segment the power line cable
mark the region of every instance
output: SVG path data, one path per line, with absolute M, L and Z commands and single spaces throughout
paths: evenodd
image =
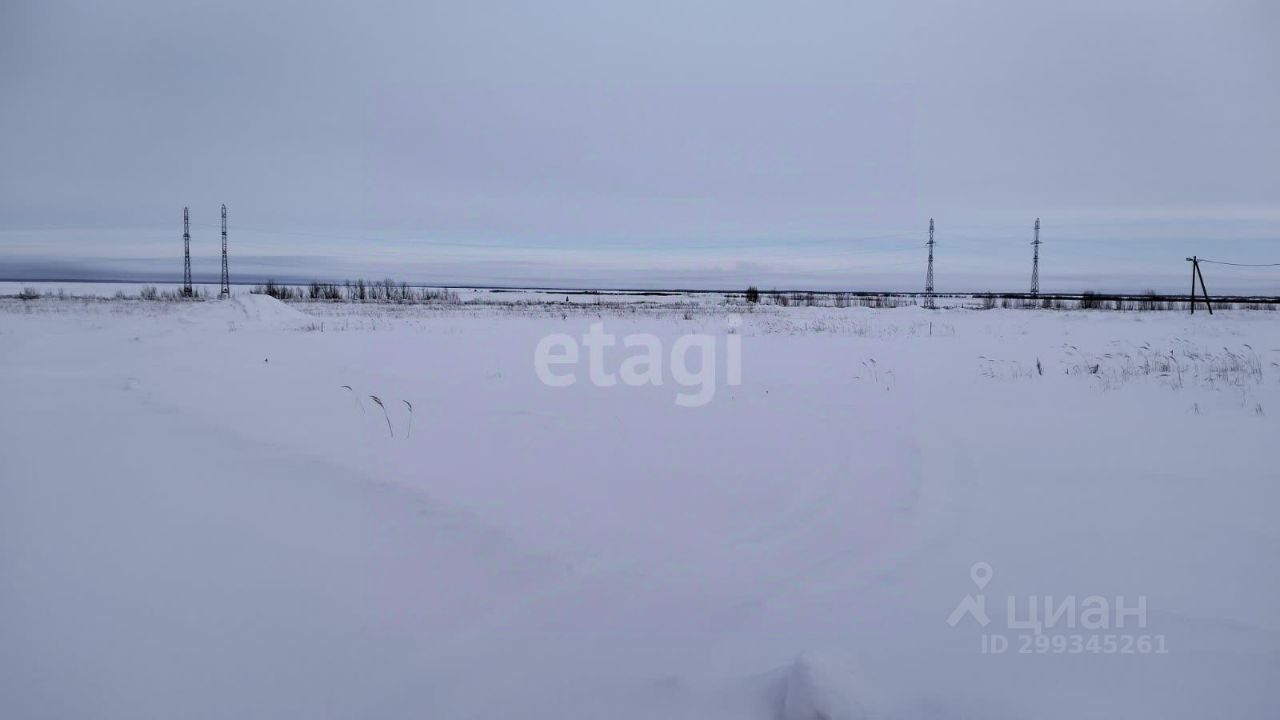
M 1201 258 L 1198 262 L 1203 263 L 1241 267 L 1280 267 L 1280 263 L 1264 263 L 1258 264 L 1229 262 L 1223 261 L 1209 260 Z

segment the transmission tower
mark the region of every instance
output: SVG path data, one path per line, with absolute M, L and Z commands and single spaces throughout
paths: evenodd
M 934 296 L 934 270 L 933 266 L 934 258 L 934 222 L 931 217 L 929 227 L 929 239 L 927 243 L 928 251 L 928 262 L 925 291 L 924 307 L 931 309 L 935 307 Z
M 1040 224 L 1039 218 L 1037 218 L 1034 225 L 1033 256 L 1033 267 L 1031 279 L 1030 295 L 1037 296 L 1039 292 L 1039 277 L 1038 273 L 1039 249 L 1041 242 L 1039 238 Z
M 222 246 L 221 285 L 220 298 L 226 298 L 230 296 L 229 280 L 228 257 L 227 230 L 227 209 L 225 204 L 221 205 L 221 232 Z
M 182 296 L 189 297 L 193 295 L 192 284 L 190 250 L 189 214 L 188 208 L 184 207 L 184 231 L 183 235 L 184 245 L 184 266 Z

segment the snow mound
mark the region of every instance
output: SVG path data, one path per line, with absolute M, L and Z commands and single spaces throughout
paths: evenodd
M 293 321 L 307 319 L 308 315 L 288 306 L 278 299 L 266 295 L 254 294 L 233 296 L 228 303 L 241 318 L 253 321 Z
M 777 720 L 866 720 L 872 717 L 858 699 L 864 684 L 860 674 L 846 659 L 806 654 L 796 659 L 785 671 L 780 683 L 777 710 Z
M 299 322 L 313 319 L 308 315 L 299 311 L 270 296 L 255 294 L 237 295 L 225 300 L 213 300 L 192 304 L 189 312 L 184 317 L 186 321 L 198 324 L 209 323 L 225 323 L 263 325 L 289 328 L 297 326 Z

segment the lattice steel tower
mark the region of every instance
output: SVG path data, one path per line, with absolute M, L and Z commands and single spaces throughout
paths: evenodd
M 190 248 L 189 215 L 188 208 L 184 206 L 184 231 L 183 235 L 184 245 L 184 266 L 182 295 L 189 298 L 193 293 L 192 286 Z
M 1034 239 L 1032 244 L 1034 249 L 1033 254 L 1033 267 L 1031 279 L 1030 295 L 1037 296 L 1039 292 L 1039 276 L 1038 272 L 1039 254 L 1039 247 L 1041 244 L 1039 237 L 1040 225 L 1040 221 L 1037 217 L 1034 227 Z
M 934 247 L 935 243 L 934 234 L 934 222 L 931 217 L 929 227 L 929 239 L 927 243 L 928 251 L 928 261 L 925 292 L 925 300 L 924 307 L 931 309 L 935 307 L 934 298 Z
M 221 270 L 221 284 L 220 297 L 225 298 L 230 296 L 229 279 L 228 256 L 227 231 L 227 209 L 225 204 L 221 205 L 221 237 L 222 241 Z

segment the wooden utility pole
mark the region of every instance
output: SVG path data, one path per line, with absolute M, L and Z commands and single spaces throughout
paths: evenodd
M 1203 276 L 1199 266 L 1198 256 L 1193 256 L 1185 259 L 1192 264 L 1191 266 L 1192 274 L 1191 278 L 1190 313 L 1194 316 L 1196 299 L 1196 283 L 1198 278 L 1204 298 L 1204 303 L 1210 315 L 1214 314 L 1213 313 L 1206 287 L 1204 283 Z

